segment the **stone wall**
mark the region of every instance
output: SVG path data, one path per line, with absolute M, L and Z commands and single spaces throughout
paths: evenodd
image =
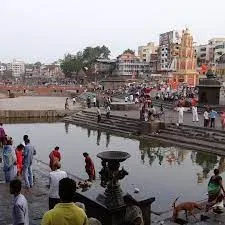
M 1 110 L 0 113 L 0 118 L 57 118 L 55 117 L 61 118 L 68 115 L 68 111 L 62 110 Z

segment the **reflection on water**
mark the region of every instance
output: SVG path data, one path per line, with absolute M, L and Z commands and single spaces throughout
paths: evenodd
M 28 134 L 32 142 L 36 147 L 38 152 L 37 157 L 48 164 L 48 157 L 49 153 L 56 145 L 60 146 L 62 157 L 62 165 L 64 169 L 71 173 L 86 179 L 87 177 L 84 166 L 84 159 L 82 155 L 83 152 L 88 152 L 96 165 L 96 171 L 101 171 L 101 161 L 95 156 L 100 152 L 108 150 L 122 151 L 126 151 L 131 154 L 131 158 L 121 164 L 130 174 L 122 182 L 123 188 L 128 188 L 132 193 L 136 187 L 152 196 L 156 197 L 155 209 L 168 208 L 177 196 L 183 194 L 182 200 L 195 201 L 206 198 L 205 194 L 207 191 L 207 184 L 214 168 L 218 167 L 225 179 L 225 158 L 216 155 L 184 149 L 154 141 L 136 140 L 114 135 L 97 130 L 93 130 L 84 128 L 66 123 L 37 123 L 31 124 L 11 124 L 5 125 L 8 134 L 14 137 L 15 145 L 21 142 L 23 134 Z

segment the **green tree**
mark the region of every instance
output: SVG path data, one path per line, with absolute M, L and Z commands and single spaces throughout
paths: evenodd
M 103 45 L 102 47 L 98 46 L 93 48 L 94 47 L 86 47 L 83 52 L 83 61 L 85 65 L 89 70 L 95 62 L 97 58 L 104 58 L 109 59 L 110 51 L 107 47 Z
M 90 72 L 93 70 L 93 66 L 97 58 L 104 58 L 109 59 L 110 51 L 107 47 L 103 45 L 104 46 L 91 47 L 87 47 L 82 51 L 77 52 L 76 55 L 68 54 L 65 55 L 63 60 L 60 60 L 60 66 L 62 70 L 66 77 L 71 77 L 74 72 L 77 73 L 83 68 L 85 68 L 86 71 Z
M 34 63 L 34 66 L 37 67 L 41 67 L 42 63 L 38 61 L 39 62 Z
M 126 49 L 123 53 L 123 54 L 130 53 L 131 54 L 135 54 L 135 51 L 130 49 Z
M 65 55 L 63 60 L 61 60 L 60 65 L 61 68 L 66 77 L 71 77 L 73 73 L 77 73 L 76 74 L 82 69 L 83 65 L 83 61 L 81 52 L 79 52 L 75 55 L 73 55 L 69 54 Z

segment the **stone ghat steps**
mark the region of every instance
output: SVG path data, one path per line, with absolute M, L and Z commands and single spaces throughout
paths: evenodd
M 111 114 L 110 119 L 107 119 L 105 114 L 101 114 L 102 122 L 108 123 L 116 125 L 125 125 L 127 126 L 136 128 L 141 126 L 141 125 L 145 123 L 146 122 L 141 121 L 137 119 L 128 118 L 126 117 L 121 117 L 112 115 Z M 97 120 L 97 116 L 96 113 L 83 111 L 80 115 L 85 115 L 86 117 L 87 118 L 91 120 Z M 74 115 L 77 116 L 77 114 Z M 74 116 L 73 114 L 72 118 Z
M 220 135 L 225 137 L 225 131 L 212 128 L 196 127 L 198 126 L 188 125 L 183 125 L 179 127 L 181 128 L 179 129 L 190 129 L 199 130 L 199 131 L 211 133 L 213 135 Z M 175 125 L 170 125 L 171 127 L 175 127 Z
M 135 121 L 133 125 L 129 119 L 128 123 L 121 120 L 110 118 L 112 119 L 107 119 L 105 115 L 102 115 L 102 119 L 100 123 L 97 123 L 97 117 L 95 113 L 89 114 L 91 113 L 85 113 L 81 112 L 83 113 L 78 113 L 73 115 L 73 116 L 65 118 L 64 119 L 65 122 L 70 122 L 79 125 L 85 125 L 94 128 L 114 131 L 120 133 L 129 134 L 137 132 L 140 132 L 140 127 Z
M 97 116 L 95 115 L 86 115 L 82 113 L 83 114 L 78 113 L 80 114 L 73 115 L 72 118 L 72 119 L 77 120 L 79 120 L 83 122 L 90 123 L 90 122 L 94 123 L 98 125 L 104 126 L 107 125 L 122 128 L 126 128 L 128 131 L 133 132 L 138 129 L 139 131 L 139 124 L 138 127 L 136 123 L 134 123 L 134 124 L 129 121 L 130 122 L 120 121 L 122 120 L 117 120 L 110 118 L 112 119 L 107 119 L 105 115 L 102 115 L 102 118 L 100 123 L 97 123 Z
M 225 155 L 225 132 L 221 130 L 217 130 L 211 129 L 209 128 L 205 130 L 204 128 L 191 126 L 185 126 L 187 125 L 177 127 L 176 125 L 168 125 L 165 129 L 161 129 L 159 133 L 157 134 L 155 133 L 147 135 L 150 137 L 154 137 L 156 139 L 170 143 L 170 142 L 180 146 L 186 146 L 191 148 L 192 149 L 200 150 L 210 152 L 215 152 L 216 154 Z
M 210 141 L 208 140 L 213 141 L 223 143 L 225 144 L 225 134 L 216 133 L 200 131 L 199 130 L 185 129 L 181 129 L 174 127 L 167 127 L 163 130 L 160 131 L 162 132 L 175 133 L 179 135 L 182 135 L 200 139 Z
M 118 126 L 112 124 L 106 123 L 105 123 L 103 119 L 102 122 L 98 123 L 97 123 L 96 119 L 95 121 L 93 120 L 87 120 L 86 118 L 78 117 L 77 118 L 73 118 L 73 122 L 79 124 L 86 124 L 87 126 L 91 126 L 96 128 L 100 128 L 103 129 L 101 128 L 112 130 L 120 130 L 124 132 L 128 132 L 131 133 L 135 132 L 134 128 L 123 126 L 118 127 Z
M 139 124 L 142 123 L 139 119 L 125 117 L 121 116 L 111 115 L 110 117 L 111 119 L 115 119 L 124 121 L 131 122 L 135 123 L 135 122 Z M 84 110 L 81 112 L 87 115 L 91 115 L 96 117 L 96 113 L 94 112 L 86 111 Z M 105 116 L 104 112 L 102 115 L 103 116 Z
M 102 127 L 101 123 L 87 121 L 86 119 L 84 120 L 82 120 L 78 118 L 76 119 L 66 118 L 65 117 L 64 122 L 68 122 L 82 127 L 87 127 L 94 129 L 101 129 L 103 131 L 109 131 L 116 134 L 120 134 L 125 135 L 123 134 L 130 136 L 131 133 L 133 133 L 133 131 L 128 131 L 127 129 L 123 128 L 118 128 L 115 126 L 113 126 L 106 124 L 103 126 Z
M 197 137 L 196 138 L 192 136 L 193 135 L 187 133 L 185 134 L 181 132 L 179 132 L 168 130 L 161 130 L 160 132 L 160 136 L 171 138 L 176 138 L 177 141 L 180 141 L 180 137 L 183 141 L 183 139 L 190 140 L 191 142 L 202 146 L 209 147 L 220 150 L 224 150 L 225 152 L 225 142 L 223 141 L 218 143 L 216 140 L 210 139 L 205 138 Z
M 148 135 L 144 135 L 143 137 L 149 140 L 150 139 L 159 141 L 174 145 L 184 148 L 188 149 L 193 150 L 211 153 L 217 154 L 221 156 L 225 156 L 225 147 L 224 149 L 216 148 L 209 146 L 206 144 L 200 144 L 198 140 L 197 140 L 193 142 L 192 139 L 175 136 L 166 134 L 164 135 L 150 134 Z

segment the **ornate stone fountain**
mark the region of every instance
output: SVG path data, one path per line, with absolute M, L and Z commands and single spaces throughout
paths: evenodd
M 100 170 L 101 180 L 101 184 L 104 188 L 106 185 L 105 196 L 105 202 L 106 206 L 110 208 L 113 208 L 124 205 L 123 197 L 123 193 L 122 190 L 120 186 L 119 180 L 123 179 L 127 174 L 128 176 L 128 172 L 124 170 L 124 168 L 123 167 L 120 171 L 120 163 L 124 161 L 130 157 L 130 154 L 125 152 L 117 151 L 106 151 L 98 154 L 97 157 L 101 159 L 103 167 L 101 171 Z
M 120 163 L 123 162 L 130 157 L 129 153 L 117 151 L 108 151 L 97 154 L 97 157 L 101 159 L 103 168 L 100 172 L 101 180 L 101 186 L 97 183 L 93 183 L 91 188 L 84 192 L 76 192 L 74 201 L 81 202 L 85 204 L 86 210 L 88 217 L 93 217 L 99 219 L 103 224 L 112 225 L 118 225 L 124 223 L 124 219 L 126 207 L 123 200 L 123 196 L 128 192 L 132 193 L 133 189 L 132 187 L 128 187 L 123 192 L 120 186 L 119 180 L 123 179 L 129 173 L 123 169 L 124 168 L 120 169 Z M 142 210 L 143 216 L 145 222 L 144 225 L 151 225 L 151 216 L 150 212 L 151 208 L 151 204 L 155 201 L 155 198 L 150 198 L 148 193 L 141 192 L 134 195 L 135 200 L 138 201 L 140 206 Z

